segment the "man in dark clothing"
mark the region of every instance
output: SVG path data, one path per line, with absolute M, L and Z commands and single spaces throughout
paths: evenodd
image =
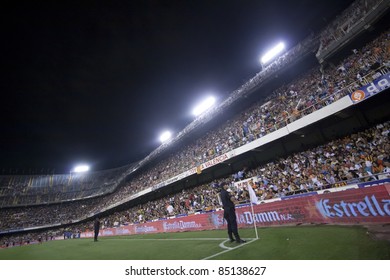
M 98 241 L 99 230 L 100 228 L 100 223 L 99 218 L 96 218 L 94 222 L 94 240 L 95 242 Z
M 224 212 L 224 218 L 227 222 L 227 224 L 228 234 L 231 242 L 237 241 L 235 242 L 239 243 L 245 243 L 246 241 L 241 239 L 238 233 L 237 220 L 236 222 L 235 203 L 234 205 L 235 199 L 231 196 L 227 190 L 228 186 L 227 184 L 223 182 L 220 186 L 221 187 L 221 191 L 220 195 L 223 206 Z M 234 234 L 235 240 L 233 237 Z

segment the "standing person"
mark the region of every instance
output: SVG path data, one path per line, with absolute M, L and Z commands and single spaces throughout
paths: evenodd
M 236 220 L 235 206 L 234 201 L 235 203 L 235 198 L 231 196 L 227 190 L 228 186 L 225 182 L 224 182 L 220 184 L 221 191 L 220 195 L 224 211 L 224 219 L 225 219 L 227 223 L 228 235 L 230 239 L 231 242 L 237 241 L 235 242 L 239 243 L 245 243 L 246 241 L 241 239 L 238 233 L 237 221 Z M 233 237 L 234 234 L 235 240 Z
M 169 203 L 168 204 L 167 202 L 166 207 L 168 214 L 168 216 L 170 216 L 174 215 L 174 210 L 173 206 Z
M 94 222 L 94 240 L 95 242 L 98 241 L 99 230 L 100 228 L 100 223 L 99 218 L 96 218 Z

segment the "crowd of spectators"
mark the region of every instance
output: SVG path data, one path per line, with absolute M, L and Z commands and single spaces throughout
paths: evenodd
M 390 148 L 389 134 L 390 130 L 390 121 L 361 132 L 339 139 L 330 142 L 324 145 L 274 161 L 250 170 L 245 170 L 226 178 L 219 180 L 229 183 L 238 200 L 244 202 L 249 201 L 249 195 L 245 189 L 235 188 L 233 184 L 236 179 L 257 178 L 252 187 L 261 201 L 301 193 L 343 186 L 354 183 L 390 178 L 390 156 L 388 152 Z M 217 193 L 218 189 L 214 187 L 217 182 L 213 182 L 188 190 L 184 190 L 180 193 L 144 204 L 124 211 L 118 212 L 105 218 L 104 226 L 110 227 L 155 220 L 168 217 L 172 215 L 189 214 L 199 211 L 207 211 L 221 208 Z
M 238 200 L 246 203 L 249 198 L 247 190 L 233 187 L 235 181 L 250 178 L 257 178 L 252 186 L 255 192 L 261 201 L 301 193 L 343 186 L 348 184 L 390 178 L 390 143 L 389 139 L 390 127 L 390 121 L 360 132 L 330 142 L 312 149 L 288 156 L 249 170 L 245 169 L 228 177 L 217 180 L 229 183 Z M 102 219 L 103 227 L 114 227 L 134 223 L 140 223 L 165 218 L 176 215 L 189 214 L 201 211 L 208 211 L 220 208 L 220 203 L 216 186 L 218 182 L 214 181 L 194 188 L 183 190 L 179 193 L 148 202 L 123 211 L 119 211 Z M 13 229 L 20 227 L 30 227 L 61 223 L 65 224 L 94 213 L 96 205 L 100 205 L 100 199 L 95 199 L 61 205 L 44 206 L 25 208 L 12 208 L 0 212 L 0 230 Z M 87 224 L 79 227 L 89 228 L 93 226 Z
M 54 174 L 50 175 L 0 175 L 0 207 L 31 205 L 39 205 L 43 203 L 56 203 L 66 201 L 72 201 L 76 199 L 83 199 L 113 192 L 121 181 L 129 172 L 133 165 L 129 165 L 121 167 L 107 170 L 84 173 Z
M 100 204 L 101 198 L 97 197 L 97 198 L 88 199 L 72 202 L 63 203 L 48 205 L 44 205 L 25 207 L 3 208 L 0 212 L 0 232 L 5 229 L 14 229 L 29 228 L 37 226 L 54 225 L 67 224 L 82 218 L 86 217 L 96 209 L 95 207 Z

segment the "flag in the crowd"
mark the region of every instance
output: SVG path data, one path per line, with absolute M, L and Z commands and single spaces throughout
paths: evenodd
M 249 184 L 247 185 L 250 198 L 250 202 L 256 204 L 258 203 L 258 199 L 251 185 Z

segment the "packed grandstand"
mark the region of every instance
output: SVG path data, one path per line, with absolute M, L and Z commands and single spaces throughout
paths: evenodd
M 75 236 L 92 229 L 93 217 L 100 216 L 104 228 L 116 228 L 133 224 L 146 224 L 151 221 L 215 211 L 221 208 L 216 185 L 226 181 L 242 205 L 249 203 L 249 195 L 242 183 L 247 182 L 254 190 L 259 200 L 259 204 L 326 190 L 343 190 L 361 183 L 390 180 L 389 134 L 390 130 L 388 93 L 390 66 L 390 30 L 387 22 L 389 1 L 376 0 L 366 1 L 361 0 L 355 2 L 319 34 L 313 34 L 273 62 L 231 94 L 220 106 L 201 116 L 188 126 L 172 141 L 159 147 L 148 156 L 136 163 L 114 169 L 77 174 L 23 175 L 0 175 L 0 245 L 7 247 L 33 242 L 39 239 L 49 239 Z

